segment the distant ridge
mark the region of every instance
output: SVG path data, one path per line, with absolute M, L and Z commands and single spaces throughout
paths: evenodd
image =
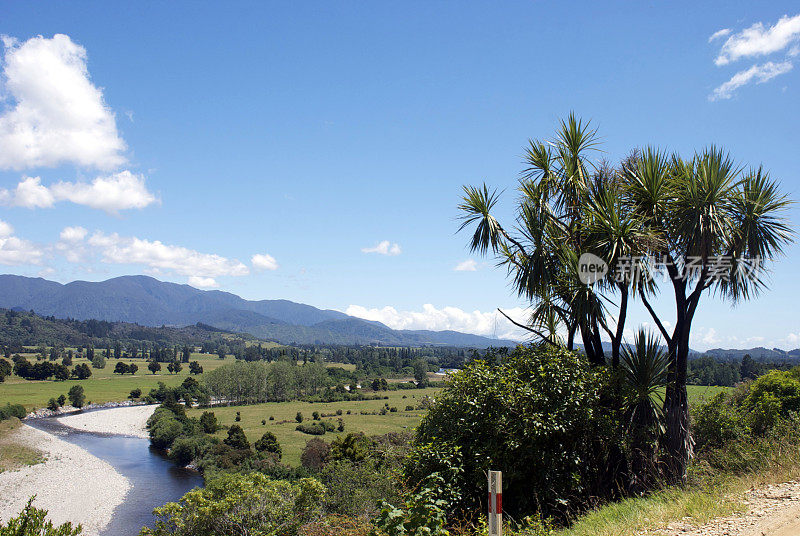
M 216 290 L 206 292 L 187 285 L 164 282 L 148 276 L 123 276 L 100 282 L 76 281 L 64 284 L 42 279 L 7 274 L 0 276 L 0 307 L 21 310 L 32 310 L 41 315 L 82 320 L 91 319 L 137 323 L 146 326 L 185 326 L 200 323 L 220 329 L 243 333 L 286 344 L 374 344 L 392 346 L 442 345 L 483 348 L 490 346 L 515 346 L 517 341 L 495 339 L 452 331 L 394 330 L 381 323 L 353 317 L 338 311 L 321 309 L 287 300 L 268 300 L 250 301 L 230 293 Z

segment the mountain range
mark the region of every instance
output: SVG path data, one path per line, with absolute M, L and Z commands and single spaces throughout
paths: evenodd
M 394 330 L 381 323 L 353 317 L 339 311 L 322 309 L 286 300 L 246 300 L 231 293 L 215 290 L 203 291 L 190 286 L 161 281 L 147 276 L 123 276 L 100 282 L 75 281 L 65 284 L 47 280 L 7 274 L 0 276 L 0 308 L 32 310 L 41 315 L 82 320 L 91 319 L 137 323 L 146 326 L 183 326 L 200 323 L 286 344 L 374 344 L 392 346 L 440 345 L 483 348 L 490 346 L 516 346 L 516 341 L 496 339 L 452 331 Z

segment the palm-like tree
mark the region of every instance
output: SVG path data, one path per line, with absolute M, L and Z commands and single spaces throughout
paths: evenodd
M 566 347 L 573 348 L 576 335 L 580 336 L 585 352 L 592 363 L 605 364 L 600 332 L 607 333 L 612 342 L 612 363 L 617 366 L 627 310 L 629 288 L 636 288 L 636 282 L 630 277 L 615 281 L 609 278 L 593 286 L 583 284 L 579 276 L 579 259 L 582 253 L 591 252 L 613 264 L 620 258 L 637 254 L 652 239 L 633 212 L 621 202 L 620 183 L 615 170 L 593 163 L 590 157 L 598 147 L 597 131 L 571 113 L 550 142 L 530 141 L 525 154 L 525 167 L 519 185 L 520 196 L 515 224 L 510 232 L 491 214 L 500 196 L 485 185 L 478 187 L 466 186 L 459 209 L 463 212 L 461 229 L 475 225 L 470 245 L 472 250 L 485 254 L 490 250 L 498 256 L 499 264 L 507 268 L 519 295 L 529 300 L 533 310 L 529 325 L 523 326 L 541 339 L 552 343 L 550 334 L 554 321 L 566 331 Z M 609 322 L 609 308 L 616 293 L 621 297 L 615 322 Z
M 780 255 L 793 236 L 784 214 L 790 202 L 762 169 L 743 172 L 723 150 L 711 146 L 688 160 L 653 149 L 646 149 L 625 166 L 620 176 L 625 204 L 641 218 L 644 229 L 655 238 L 648 252 L 662 264 L 675 297 L 675 326 L 670 333 L 648 300 L 656 287 L 640 286 L 638 293 L 667 344 L 670 356 L 664 411 L 666 418 L 666 443 L 670 476 L 676 481 L 684 480 L 692 452 L 686 386 L 687 363 L 692 322 L 703 293 L 710 289 L 734 303 L 756 296 L 766 286 L 764 264 Z
M 704 292 L 709 290 L 734 303 L 754 297 L 765 287 L 763 264 L 778 257 L 793 237 L 784 213 L 790 203 L 763 169 L 744 171 L 722 150 L 711 146 L 688 160 L 651 148 L 635 152 L 617 170 L 593 163 L 590 157 L 599 145 L 596 130 L 570 113 L 550 142 L 531 141 L 525 153 L 525 167 L 519 185 L 520 196 L 514 225 L 506 229 L 492 214 L 500 196 L 487 187 L 465 187 L 461 205 L 463 228 L 476 226 L 470 244 L 473 251 L 495 254 L 508 271 L 518 294 L 531 302 L 533 312 L 527 329 L 548 344 L 560 344 L 553 334 L 556 325 L 566 332 L 565 345 L 571 350 L 578 334 L 588 358 L 594 364 L 605 364 L 600 332 L 605 332 L 612 342 L 612 365 L 618 366 L 629 298 L 638 297 L 650 313 L 668 348 L 669 364 L 664 407 L 669 475 L 676 481 L 683 480 L 692 453 L 686 389 L 687 362 L 692 321 Z M 634 268 L 619 277 L 610 276 L 590 286 L 580 282 L 578 259 L 583 252 L 595 253 L 614 268 L 621 259 L 630 258 Z M 659 289 L 658 280 L 649 277 L 657 267 L 650 258 L 663 265 L 675 298 L 674 328 L 669 332 L 649 301 Z M 756 265 L 759 270 L 741 278 Z
M 630 488 L 635 493 L 644 492 L 648 486 L 648 477 L 655 467 L 655 443 L 662 430 L 663 415 L 662 408 L 663 400 L 662 391 L 666 383 L 669 360 L 668 355 L 659 343 L 657 336 L 640 329 L 634 338 L 633 346 L 623 346 L 621 363 L 628 394 L 625 401 L 625 406 L 628 417 L 627 431 L 631 441 L 631 454 Z

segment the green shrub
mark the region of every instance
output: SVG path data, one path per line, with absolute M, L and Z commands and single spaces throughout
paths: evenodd
M 219 428 L 218 422 L 214 413 L 209 411 L 204 411 L 200 418 L 200 423 L 202 427 L 204 432 L 208 434 L 214 434 Z
M 207 444 L 207 439 L 201 436 L 180 436 L 175 439 L 170 449 L 168 457 L 179 466 L 183 467 L 202 456 L 204 448 Z
M 204 488 L 196 488 L 184 495 L 179 503 L 169 503 L 154 510 L 157 520 L 154 528 L 144 528 L 140 534 L 144 536 L 195 536 L 217 534 L 244 534 L 243 529 L 249 534 L 285 536 L 295 535 L 301 525 L 318 519 L 321 515 L 321 506 L 324 495 L 324 488 L 317 480 L 306 478 L 293 482 L 272 479 L 258 472 L 245 474 L 226 474 L 210 480 Z
M 439 491 L 445 484 L 444 479 L 439 475 L 434 473 L 421 482 L 419 488 L 414 492 L 407 495 L 404 502 L 400 507 L 396 507 L 386 501 L 382 502 L 382 507 L 379 514 L 373 521 L 376 526 L 389 536 L 423 535 L 428 536 L 448 536 L 449 534 L 445 527 L 447 521 L 446 514 L 447 502 L 439 498 Z
M 414 449 L 404 472 L 412 485 L 423 481 L 429 474 L 440 473 L 453 491 L 453 508 L 468 510 L 479 507 L 485 495 L 486 471 L 497 468 L 504 470 L 505 509 L 519 517 L 538 510 L 549 516 L 563 513 L 604 489 L 599 485 L 609 464 L 609 449 L 621 441 L 621 429 L 613 414 L 600 405 L 601 396 L 609 383 L 604 373 L 591 367 L 585 359 L 576 353 L 541 346 L 519 347 L 497 366 L 476 359 L 450 378 L 418 428 Z
M 163 412 L 160 417 L 154 420 L 152 425 L 149 426 L 149 434 L 152 445 L 157 448 L 166 450 L 171 447 L 173 443 L 183 432 L 183 425 L 170 411 L 160 408 L 155 411 L 163 410 Z
M 781 416 L 786 416 L 791 412 L 800 412 L 800 366 L 788 371 L 772 371 L 760 377 L 751 384 L 749 393 L 743 404 L 747 410 L 754 410 L 761 403 L 771 406 L 776 400 L 780 407 L 779 412 Z M 764 403 L 763 399 L 771 394 L 770 400 Z
M 57 401 L 55 397 L 51 397 L 48 402 L 47 408 L 52 411 L 56 411 L 58 410 L 60 406 L 59 406 Z
M 142 394 L 142 392 L 140 388 L 134 388 L 136 389 L 131 390 L 128 397 L 130 399 L 136 399 L 141 398 Z
M 20 419 L 24 419 L 27 413 L 23 405 L 17 404 L 13 404 L 7 403 L 5 407 L 0 407 L 0 420 L 5 420 L 14 417 Z
M 324 423 L 314 423 L 310 424 L 298 424 L 295 429 L 303 433 L 311 435 L 324 435 L 327 431 Z
M 250 444 L 242 428 L 238 425 L 234 425 L 229 428 L 227 438 L 223 439 L 225 444 L 235 449 L 250 449 Z
M 80 408 L 85 405 L 85 399 L 84 390 L 81 385 L 73 385 L 69 390 L 67 395 L 70 401 L 70 403 L 73 407 Z
M 35 508 L 32 504 L 34 497 L 31 497 L 25 507 L 19 515 L 10 519 L 7 524 L 3 524 L 0 520 L 0 536 L 78 536 L 83 533 L 81 524 L 74 526 L 70 523 L 65 523 L 58 526 L 54 526 L 51 521 L 46 519 L 47 511 L 42 509 Z
M 743 425 L 741 414 L 734 405 L 732 398 L 725 393 L 719 393 L 697 408 L 694 412 L 694 420 L 692 428 L 697 450 L 701 451 L 711 448 L 718 448 L 729 442 L 740 438 L 747 431 Z
M 379 467 L 373 460 L 355 462 L 345 459 L 340 459 L 327 463 L 317 476 L 327 490 L 325 501 L 325 510 L 332 513 L 350 516 L 374 516 L 377 512 L 377 505 L 383 500 L 394 502 L 399 500 L 398 487 L 394 481 L 392 472 L 385 467 Z
M 276 454 L 278 459 L 280 459 L 282 455 L 282 450 L 276 436 L 270 432 L 265 432 L 260 439 L 259 439 L 254 443 L 254 447 L 257 452 L 263 452 Z

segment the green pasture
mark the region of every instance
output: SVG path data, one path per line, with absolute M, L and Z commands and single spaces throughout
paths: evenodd
M 345 427 L 343 434 L 351 432 L 363 432 L 368 435 L 378 435 L 393 432 L 409 432 L 417 426 L 425 411 L 417 410 L 406 411 L 406 405 L 417 407 L 424 396 L 433 398 L 438 389 L 434 388 L 391 391 L 377 393 L 388 397 L 388 400 L 377 400 L 325 403 L 288 402 L 212 408 L 220 425 L 228 427 L 236 423 L 242 427 L 251 443 L 260 438 L 266 430 L 275 434 L 283 450 L 283 461 L 292 465 L 299 465 L 300 455 L 308 440 L 317 437 L 329 442 L 339 435 L 339 432 L 329 432 L 322 436 L 309 435 L 295 430 L 297 423 L 294 418 L 299 410 L 303 415 L 305 424 L 312 422 L 312 415 L 314 411 L 324 414 L 336 413 L 337 410 L 342 410 L 342 415 L 324 418 L 338 425 L 338 417 L 344 421 Z M 361 415 L 362 411 L 368 412 L 379 411 L 387 404 L 397 408 L 397 412 L 388 412 L 384 415 Z M 189 416 L 199 418 L 204 410 L 195 408 L 188 411 Z M 222 430 L 216 435 L 222 439 L 227 436 L 227 431 Z M 241 415 L 241 422 L 235 422 L 237 410 Z M 271 415 L 275 420 L 269 420 Z

